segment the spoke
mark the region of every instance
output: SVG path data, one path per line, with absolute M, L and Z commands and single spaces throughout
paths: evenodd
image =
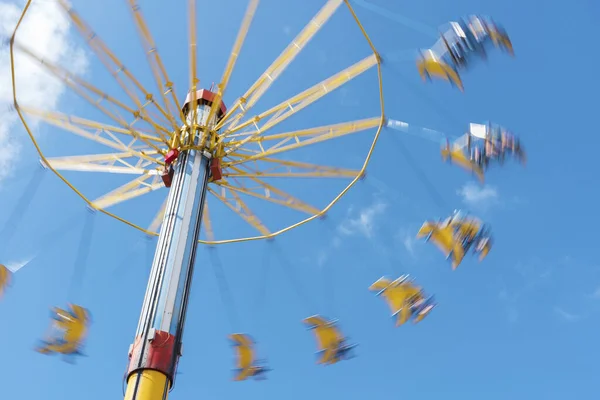
M 133 180 L 105 195 L 91 202 L 91 206 L 96 209 L 107 209 L 107 208 L 123 202 L 143 195 L 164 187 L 162 180 L 158 176 L 154 176 L 151 182 L 147 182 L 151 175 L 146 175 Z
M 332 125 L 320 131 L 321 133 L 303 141 L 297 139 L 296 143 L 260 151 L 254 151 L 242 149 L 253 154 L 235 153 L 231 155 L 240 158 L 235 161 L 223 163 L 223 167 L 227 167 L 255 160 L 261 160 L 272 155 L 300 148 L 347 135 L 356 133 L 379 126 L 382 118 L 372 118 L 335 125 Z
M 366 119 L 312 128 L 284 133 L 267 135 L 253 135 L 248 138 L 240 140 L 232 140 L 227 142 L 226 147 L 230 146 L 235 149 L 241 147 L 239 143 L 248 144 L 253 143 L 257 145 L 261 152 L 269 151 L 273 151 L 290 142 L 293 144 L 299 145 L 303 143 L 303 138 L 313 139 L 319 137 L 339 137 L 351 133 L 368 129 L 373 128 L 378 126 L 382 118 L 378 117 Z M 280 140 L 277 143 L 265 149 L 263 143 L 276 140 Z M 245 147 L 243 151 L 253 152 L 253 150 Z
M 228 148 L 226 152 L 227 154 L 249 142 L 294 114 L 308 106 L 377 64 L 377 58 L 374 54 L 367 57 L 361 61 L 314 86 L 244 123 L 233 130 L 224 132 L 223 138 L 239 130 L 252 125 L 256 126 L 256 130 L 252 132 L 245 138 Z M 268 116 L 272 116 L 264 125 L 258 128 L 258 122 Z
M 163 159 L 156 159 L 150 156 L 158 153 L 155 149 L 149 148 L 144 144 L 141 149 L 134 146 L 138 139 L 133 136 L 130 131 L 124 129 L 69 115 L 24 107 L 20 107 L 21 111 L 54 126 L 58 127 L 65 131 L 106 146 L 116 150 L 130 152 L 136 157 L 160 164 L 164 164 Z M 115 133 L 126 135 L 132 139 L 126 144 L 118 138 Z M 137 137 L 143 137 L 148 140 L 159 141 L 158 138 L 137 132 Z M 95 131 L 90 133 L 89 129 Z
M 179 114 L 182 123 L 186 123 L 183 112 L 175 91 L 173 82 L 170 80 L 150 31 L 141 12 L 140 6 L 138 5 L 137 0 L 128 0 L 141 41 L 149 64 L 159 91 L 162 97 L 166 110 L 169 115 L 174 115 Z
M 250 168 L 250 166 L 245 164 L 240 164 L 238 168 L 233 167 L 233 172 L 224 171 L 223 176 L 233 178 L 247 178 L 260 177 L 267 178 L 276 177 L 299 178 L 309 178 L 313 177 L 326 178 L 354 178 L 360 174 L 359 170 L 344 169 L 335 167 L 323 166 L 315 164 L 305 163 L 272 158 L 260 158 L 261 162 L 274 164 L 267 168 L 266 164 L 259 168 L 256 161 L 251 162 L 250 165 L 255 165 L 256 169 Z
M 159 229 L 162 224 L 168 200 L 168 197 L 166 197 L 158 211 L 152 221 L 148 229 L 151 232 L 158 232 Z
M 194 125 L 198 124 L 197 117 L 197 88 L 200 80 L 197 77 L 197 46 L 196 42 L 197 38 L 196 25 L 196 0 L 188 0 L 189 33 L 190 40 L 189 47 L 189 78 L 190 92 L 192 96 L 191 103 L 191 108 L 190 108 L 192 117 L 191 121 L 190 132 L 196 132 Z M 188 145 L 192 145 L 195 135 L 191 134 L 188 137 Z
M 206 234 L 207 241 L 211 241 L 211 242 L 215 240 L 214 234 L 212 229 L 212 225 L 209 211 L 208 202 L 205 200 L 204 208 L 202 216 L 202 225 Z
M 285 192 L 272 186 L 257 178 L 251 178 L 249 179 L 260 186 L 256 188 L 250 188 L 236 181 L 239 186 L 233 186 L 225 182 L 218 182 L 218 185 L 229 189 L 236 192 L 241 193 L 290 208 L 312 215 L 318 214 L 320 210 Z
M 213 116 L 220 107 L 221 100 L 225 92 L 245 39 L 259 3 L 259 0 L 250 0 L 236 39 L 221 80 L 218 86 L 218 90 L 212 103 L 207 121 L 211 121 Z M 208 127 L 205 127 L 205 135 L 208 131 Z
M 144 118 L 162 138 L 167 141 L 165 134 L 170 134 L 169 130 L 164 128 L 153 121 L 146 111 L 146 107 L 151 104 L 155 106 L 158 110 L 171 124 L 171 130 L 177 130 L 178 126 L 172 116 L 166 113 L 164 109 L 155 101 L 152 94 L 146 90 L 143 86 L 131 73 L 102 40 L 70 5 L 64 0 L 59 0 L 60 4 L 88 44 L 96 54 L 105 67 L 133 102 L 136 104 L 137 110 Z M 135 88 L 143 93 L 144 105 L 135 93 Z M 118 74 L 122 72 L 129 81 L 129 86 Z
M 137 132 L 131 127 L 137 120 L 142 120 L 141 115 L 136 115 L 136 111 L 93 86 L 62 68 L 40 58 L 23 45 L 18 45 L 19 49 L 29 56 L 36 60 L 61 81 L 75 92 L 85 99 L 92 105 L 96 107 L 106 115 L 124 128 L 128 129 L 132 135 L 159 152 L 160 150 L 153 142 L 137 136 Z M 102 100 L 106 100 L 111 103 L 131 113 L 136 118 L 130 125 L 119 115 L 114 114 L 101 104 Z M 100 97 L 95 99 L 87 93 L 84 88 Z
M 269 236 L 270 232 L 254 214 L 238 195 L 233 191 L 229 191 L 233 199 L 226 197 L 226 188 L 221 188 L 221 194 L 218 193 L 213 189 L 209 187 L 208 191 L 232 210 L 245 221 L 265 236 Z
M 216 126 L 216 130 L 220 130 L 227 123 L 229 130 L 234 129 L 239 122 L 250 108 L 254 106 L 271 85 L 283 72 L 306 45 L 320 29 L 329 19 L 338 8 L 342 4 L 343 0 L 328 0 L 327 2 L 315 16 L 261 76 L 246 92 L 243 96 L 236 101 L 221 122 Z M 233 114 L 239 111 L 239 113 L 232 118 Z
M 46 163 L 56 170 L 65 171 L 100 172 L 122 174 L 149 175 L 159 175 L 157 168 L 146 169 L 149 166 L 153 167 L 158 164 L 145 160 L 138 159 L 130 152 L 126 153 L 117 153 L 94 155 L 73 156 L 49 158 L 46 158 Z M 136 158 L 136 163 L 130 163 L 124 160 L 128 158 Z

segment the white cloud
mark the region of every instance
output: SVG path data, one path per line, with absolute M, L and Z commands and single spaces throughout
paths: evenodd
M 554 310 L 558 315 L 558 316 L 565 320 L 566 321 L 573 322 L 581 319 L 582 317 L 581 315 L 573 314 L 568 312 L 561 308 L 557 307 L 556 306 Z
M 486 185 L 482 187 L 477 184 L 472 182 L 468 182 L 461 188 L 457 192 L 462 198 L 465 203 L 471 206 L 486 207 L 497 201 L 499 196 L 496 188 L 492 186 Z
M 326 246 L 317 253 L 316 263 L 318 267 L 324 267 L 329 259 L 332 252 L 338 249 L 342 246 L 342 236 L 362 235 L 368 238 L 372 238 L 374 234 L 376 217 L 385 211 L 387 205 L 379 200 L 377 200 L 372 204 L 355 214 L 351 206 L 348 211 L 348 217 L 343 220 L 337 227 L 336 232 Z
M 415 257 L 417 248 L 416 247 L 420 242 L 416 237 L 415 230 L 412 230 L 404 228 L 400 228 L 398 232 L 396 233 L 394 238 L 396 242 L 402 245 L 411 257 Z
M 372 238 L 374 233 L 375 223 L 375 219 L 386 210 L 387 205 L 379 200 L 376 200 L 373 204 L 359 211 L 355 217 L 349 217 L 341 223 L 337 230 L 344 235 L 350 235 L 361 234 L 368 238 Z M 348 214 L 353 214 L 352 209 L 350 209 Z
M 74 44 L 70 35 L 70 23 L 57 2 L 44 1 L 39 3 L 33 2 L 22 23 L 16 38 L 17 42 L 25 45 L 37 55 L 48 61 L 59 65 L 68 66 L 72 73 L 82 73 L 87 67 L 87 59 L 83 50 Z M 17 161 L 24 135 L 17 115 L 8 106 L 13 103 L 9 48 L 5 41 L 0 50 L 0 182 L 10 175 L 12 168 Z M 20 104 L 36 108 L 56 109 L 65 90 L 64 84 L 53 78 L 35 61 L 15 50 L 16 79 L 18 100 Z M 15 3 L 0 2 L 0 38 L 10 38 L 21 13 L 25 2 Z

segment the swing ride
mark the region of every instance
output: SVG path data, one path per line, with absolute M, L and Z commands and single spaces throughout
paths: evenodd
M 57 0 L 73 24 L 129 98 L 125 101 L 118 100 L 65 68 L 45 60 L 17 39 L 19 27 L 32 1 L 28 0 L 10 42 L 14 106 L 44 165 L 76 193 L 90 209 L 106 215 L 158 239 L 137 330 L 128 354 L 126 400 L 162 400 L 173 387 L 178 361 L 182 354 L 182 339 L 198 243 L 208 246 L 272 238 L 322 216 L 363 176 L 383 126 L 398 128 L 400 122 L 384 118 L 380 57 L 348 1 L 329 0 L 264 73 L 228 108 L 222 100 L 259 2 L 250 0 L 220 83 L 215 88 L 201 89 L 197 73 L 195 0 L 189 0 L 189 89 L 182 104 L 165 68 L 137 2 L 128 0 L 160 96 L 152 95 L 65 0 Z M 360 29 L 372 53 L 351 66 L 263 112 L 250 116 L 251 109 L 343 3 Z M 512 44 L 502 27 L 474 15 L 466 21 L 451 23 L 452 29 L 417 63 L 421 76 L 446 78 L 462 90 L 460 74 L 474 56 L 485 57 L 485 49 L 490 43 L 512 53 Z M 366 119 L 281 133 L 270 133 L 282 122 L 370 69 L 377 69 L 381 114 Z M 107 123 L 19 104 L 14 61 L 15 49 L 30 57 L 105 116 Z M 505 128 L 489 123 L 485 125 L 472 124 L 465 137 L 442 150 L 442 157 L 476 174 L 482 180 L 489 162 L 503 163 L 508 154 L 524 162 L 526 156 L 519 140 Z M 489 227 L 477 218 L 457 212 L 444 221 L 426 221 L 416 235 L 435 244 L 457 268 L 471 248 L 483 261 L 493 245 Z M 408 321 L 421 322 L 436 306 L 433 296 L 429 296 L 405 274 L 398 279 L 380 278 L 368 288 L 386 301 L 399 327 Z M 298 161 L 286 156 L 290 151 L 371 130 L 372 134 L 364 161 L 359 169 L 347 169 Z M 50 335 L 36 351 L 45 354 L 80 355 L 91 323 L 88 309 L 71 303 L 66 310 L 54 308 Z M 112 153 L 47 158 L 32 132 L 27 118 L 33 118 L 111 149 Z M 318 364 L 330 365 L 353 357 L 352 351 L 358 344 L 351 344 L 336 322 L 315 314 L 303 320 L 317 339 Z M 343 188 L 323 206 L 313 206 L 271 183 L 270 178 L 297 180 L 301 178 L 336 178 L 345 181 Z M 265 379 L 269 368 L 256 359 L 255 342 L 246 332 L 229 335 L 237 355 L 234 380 Z M 78 189 L 64 173 L 73 171 L 132 175 L 136 178 L 96 199 Z M 216 239 L 207 204 L 223 204 L 257 233 Z M 164 201 L 147 228 L 127 216 L 115 213 L 110 208 L 152 193 L 164 193 Z M 303 214 L 294 221 L 270 228 L 243 198 L 259 199 L 262 205 L 276 204 Z M 10 282 L 11 272 L 0 264 L 0 296 Z M 132 122 L 124 119 L 119 112 L 133 116 Z M 475 139 L 483 139 L 483 146 L 478 146 Z
M 409 275 L 404 275 L 393 281 L 386 277 L 382 277 L 375 282 L 370 286 L 369 290 L 373 291 L 377 291 L 376 296 L 382 296 L 388 305 L 392 312 L 392 317 L 396 317 L 396 326 L 401 326 L 412 318 L 415 324 L 419 322 L 427 316 L 433 309 L 436 305 L 433 300 L 433 296 L 427 298 L 421 288 L 413 284 L 412 278 L 409 281 Z
M 460 74 L 469 67 L 475 59 L 487 59 L 487 48 L 491 46 L 499 48 L 514 56 L 511 40 L 505 30 L 494 22 L 479 16 L 473 15 L 458 22 L 450 22 L 450 28 L 446 30 L 432 48 L 422 51 L 417 63 L 417 68 L 423 80 L 430 80 L 434 77 L 449 81 L 452 85 L 464 91 L 463 83 Z
M 81 351 L 83 343 L 87 334 L 90 318 L 88 310 L 78 305 L 72 304 L 68 304 L 68 310 L 61 309 L 56 307 L 52 310 L 52 315 L 53 323 L 47 339 L 42 342 L 41 346 L 35 350 L 42 354 L 61 354 L 66 357 L 77 355 L 82 355 Z
M 386 120 L 386 126 L 393 129 L 413 134 L 436 141 L 446 142 L 441 151 L 442 160 L 447 161 L 460 167 L 476 176 L 481 183 L 485 183 L 485 173 L 491 165 L 497 164 L 503 166 L 508 156 L 512 157 L 521 163 L 526 164 L 527 156 L 519 137 L 507 129 L 497 124 L 490 122 L 484 124 L 470 123 L 468 131 L 460 137 L 452 138 L 447 134 L 429 129 L 413 127 L 404 122 L 395 120 Z
M 252 377 L 258 380 L 266 379 L 266 374 L 269 370 L 266 366 L 258 365 L 258 360 L 255 359 L 254 341 L 246 334 L 237 333 L 230 335 L 230 340 L 232 341 L 237 353 L 236 369 L 235 372 L 234 380 L 239 381 L 245 380 Z
M 479 260 L 482 261 L 488 254 L 492 246 L 492 239 L 490 235 L 490 228 L 478 219 L 467 215 L 462 215 L 461 211 L 456 211 L 444 221 L 426 221 L 422 226 L 417 234 L 417 238 L 421 238 L 425 237 L 425 241 L 430 241 L 448 258 L 452 257 L 452 268 L 456 269 L 472 246 L 474 246 L 474 252 L 479 255 Z
M 526 154 L 522 146 L 519 138 L 505 128 L 493 123 L 489 122 L 485 124 L 470 123 L 469 131 L 459 138 L 455 140 L 452 144 L 448 141 L 446 145 L 442 150 L 442 157 L 444 161 L 448 160 L 469 171 L 475 174 L 483 184 L 484 180 L 484 173 L 492 163 L 504 164 L 507 156 L 511 156 L 523 164 L 526 164 Z
M 345 337 L 337 326 L 337 321 L 327 319 L 319 315 L 314 315 L 307 318 L 303 321 L 313 332 L 316 338 L 318 351 L 317 352 L 319 364 L 331 365 L 343 360 L 349 359 L 353 357 L 351 352 L 358 344 L 348 344 L 348 338 Z

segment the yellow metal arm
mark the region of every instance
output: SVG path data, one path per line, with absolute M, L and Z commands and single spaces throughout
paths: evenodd
M 18 45 L 18 48 L 27 55 L 36 60 L 52 74 L 75 92 L 85 99 L 92 105 L 96 107 L 106 115 L 122 127 L 128 129 L 132 135 L 156 150 L 160 150 L 156 144 L 143 138 L 137 136 L 137 132 L 131 126 L 136 122 L 145 118 L 140 114 L 139 110 L 135 110 L 98 89 L 65 69 L 40 58 L 36 55 L 24 45 Z M 104 100 L 126 111 L 136 119 L 130 124 L 117 113 L 119 112 L 114 113 L 109 110 L 100 103 Z M 95 94 L 98 98 L 94 99 L 88 92 Z
M 381 122 L 381 118 L 372 118 L 368 119 L 311 129 L 308 134 L 297 133 L 289 133 L 288 136 L 296 139 L 296 143 L 278 147 L 277 145 L 263 151 L 257 151 L 256 154 L 249 155 L 240 153 L 235 153 L 230 155 L 238 157 L 238 161 L 229 162 L 225 162 L 224 166 L 236 165 L 242 163 L 257 160 L 261 160 L 267 157 L 277 154 L 336 138 L 350 134 L 356 133 L 379 126 Z M 299 138 L 305 136 L 310 136 L 310 138 L 303 141 Z
M 374 66 L 377 65 L 377 57 L 373 54 L 308 89 L 270 109 L 256 116 L 241 124 L 235 128 L 227 130 L 223 133 L 223 138 L 252 125 L 256 126 L 256 131 L 252 132 L 249 137 L 241 141 L 242 144 L 248 141 L 253 137 L 265 132 L 304 108 L 308 106 Z M 256 124 L 263 120 L 268 117 L 271 117 L 259 128 Z
M 240 193 L 281 205 L 312 215 L 318 214 L 320 210 L 285 192 L 257 178 L 250 177 L 249 180 L 259 186 L 257 187 L 250 188 L 236 180 L 237 187 L 229 184 L 226 182 L 217 182 L 218 185 Z
M 113 77 L 128 96 L 135 104 L 144 120 L 148 122 L 163 139 L 167 140 L 165 134 L 169 134 L 169 131 L 153 121 L 146 111 L 146 107 L 151 104 L 156 107 L 160 113 L 171 125 L 172 130 L 178 129 L 175 121 L 154 99 L 152 94 L 147 90 L 143 86 L 131 73 L 102 40 L 91 28 L 65 0 L 59 0 L 59 3 L 71 20 L 81 35 L 87 42 L 89 46 L 95 53 L 107 70 Z M 135 93 L 136 89 L 143 94 L 144 105 Z M 130 82 L 125 82 L 119 75 L 121 72 Z
M 167 113 L 173 116 L 178 115 L 183 125 L 185 122 L 185 117 L 182 111 L 182 108 L 175 91 L 173 82 L 170 79 L 159 54 L 154 40 L 141 12 L 138 0 L 128 0 L 139 35 L 157 86 L 163 100 Z
M 239 122 L 250 108 L 261 98 L 271 85 L 283 72 L 306 45 L 335 12 L 344 0 L 328 0 L 324 6 L 279 56 L 267 69 L 261 76 L 233 105 L 220 123 L 215 127 L 218 131 L 226 125 L 228 130 L 234 130 Z M 233 114 L 239 111 L 239 113 L 232 118 Z
M 315 177 L 340 178 L 354 178 L 360 174 L 360 170 L 352 170 L 294 161 L 271 158 L 260 158 L 261 168 L 253 169 L 249 165 L 255 164 L 232 166 L 230 171 L 223 172 L 224 177 L 246 178 L 257 177 L 276 177 L 299 178 Z
M 250 0 L 245 14 L 226 66 L 216 92 L 207 120 L 211 120 L 211 119 L 220 106 L 221 101 L 224 94 L 238 57 L 248 32 L 251 23 L 254 17 L 259 1 L 257 0 Z M 205 135 L 209 129 L 205 128 Z M 223 117 L 223 122 L 226 120 Z
M 150 182 L 147 182 L 150 177 L 149 174 L 135 179 L 105 195 L 91 202 L 92 207 L 100 209 L 105 209 L 120 203 L 140 196 L 161 188 L 164 187 L 162 180 L 158 176 L 154 176 Z
M 221 186 L 220 194 L 215 190 L 209 187 L 208 191 L 222 202 L 250 225 L 260 232 L 262 235 L 269 236 L 270 232 L 258 218 L 234 191 L 228 190 L 232 198 L 227 197 L 227 192 L 225 188 Z

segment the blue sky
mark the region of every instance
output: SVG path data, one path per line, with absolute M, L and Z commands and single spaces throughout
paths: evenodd
M 270 242 L 255 242 L 216 248 L 233 296 L 234 308 L 224 305 L 207 248 L 199 252 L 180 365 L 173 399 L 231 397 L 262 399 L 340 396 L 358 400 L 390 394 L 416 399 L 536 399 L 589 398 L 595 396 L 597 318 L 600 312 L 600 265 L 596 260 L 595 226 L 600 222 L 594 160 L 600 140 L 595 130 L 599 82 L 593 80 L 599 61 L 593 27 L 600 9 L 592 0 L 544 3 L 544 9 L 532 2 L 475 0 L 410 2 L 373 0 L 385 13 L 353 5 L 384 60 L 383 73 L 387 117 L 458 136 L 473 122 L 494 121 L 519 133 L 530 157 L 525 168 L 513 162 L 489 172 L 487 184 L 482 187 L 460 169 L 441 162 L 438 144 L 392 130 L 384 131 L 365 179 L 336 206 L 326 221 L 316 221 Z M 44 398 L 77 399 L 84 392 L 90 400 L 119 397 L 129 344 L 133 339 L 156 241 L 116 221 L 96 214 L 93 230 L 83 231 L 86 211 L 82 201 L 54 177 L 46 174 L 26 208 L 20 199 L 35 172 L 37 159 L 20 126 L 2 105 L 0 167 L 11 174 L 0 174 L 0 221 L 8 221 L 12 213 L 23 214 L 16 229 L 1 236 L 0 261 L 8 265 L 39 255 L 15 274 L 14 285 L 0 302 L 0 341 L 5 344 L 0 370 L 7 398 L 39 399 Z M 441 81 L 422 83 L 414 65 L 414 52 L 436 42 L 430 32 L 445 22 L 473 13 L 491 15 L 507 29 L 515 47 L 516 59 L 497 52 L 464 75 L 465 95 Z M 320 7 L 320 1 L 288 2 L 262 0 L 224 101 L 230 103 L 243 93 Z M 265 97 L 267 107 L 370 54 L 343 6 Z M 496 247 L 481 265 L 469 256 L 455 272 L 433 246 L 413 240 L 424 219 L 443 217 L 455 208 L 470 210 L 492 225 Z M 87 356 L 73 365 L 32 352 L 33 346 L 47 328 L 49 307 L 77 301 L 92 310 L 94 322 L 86 349 Z M 202 32 L 214 32 L 201 42 L 199 73 L 204 86 L 219 80 L 245 8 L 244 0 L 198 1 Z M 86 2 L 75 0 L 73 5 L 135 73 L 150 85 L 151 79 L 124 1 Z M 395 328 L 384 303 L 366 289 L 382 275 L 410 273 L 440 304 L 420 325 Z M 373 70 L 298 116 L 287 127 L 294 129 L 379 115 Z M 183 97 L 187 77 L 186 22 L 183 7 L 166 8 L 164 2 L 150 1 L 141 3 L 164 60 Z M 114 92 L 114 85 L 91 54 L 81 52 L 82 41 L 58 19 L 40 18 L 28 32 L 40 47 L 49 36 L 58 40 L 54 59 L 75 67 L 93 82 Z M 340 319 L 341 328 L 359 345 L 356 359 L 329 367 L 315 365 L 314 340 L 300 321 L 314 312 Z M 274 369 L 266 382 L 230 382 L 233 355 L 225 336 L 233 331 L 249 332 L 258 342 L 258 350 Z M 25 95 L 34 102 L 42 97 L 62 111 L 95 118 L 91 108 L 33 72 Z M 339 145 L 316 146 L 306 157 L 333 166 L 360 161 L 368 141 L 359 136 Z M 44 125 L 37 132 L 49 155 L 83 154 L 94 149 Z M 142 203 L 122 206 L 118 212 L 149 221 L 164 192 Z M 85 265 L 77 267 L 84 280 L 73 288 L 72 277 L 83 232 L 94 237 Z M 246 229 L 233 214 L 217 212 L 213 221 L 228 237 Z M 323 183 L 295 188 L 306 199 L 322 204 L 330 195 Z M 12 28 L 14 6 L 3 2 L 0 9 L 2 35 Z M 73 178 L 92 197 L 110 181 Z M 2 49 L 0 101 L 7 102 L 6 48 Z M 271 221 L 288 215 L 269 206 Z M 428 187 L 429 182 L 444 200 L 440 207 Z M 402 154 L 401 144 L 409 150 L 411 162 Z

